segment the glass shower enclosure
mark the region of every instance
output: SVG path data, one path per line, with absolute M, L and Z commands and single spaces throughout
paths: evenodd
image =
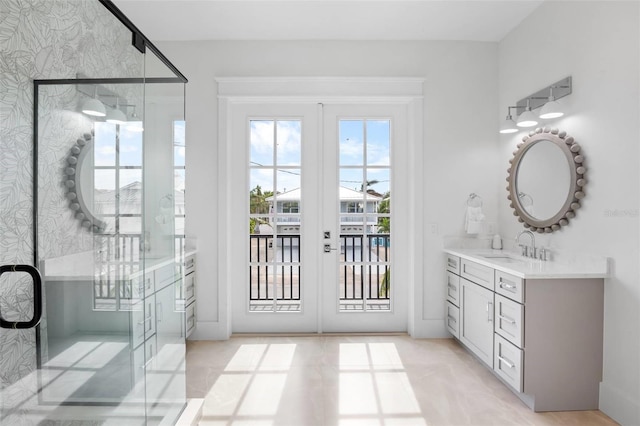
M 0 349 L 1 382 L 0 393 L 0 424 L 89 425 L 103 424 L 134 425 L 175 424 L 186 404 L 185 355 L 185 316 L 181 290 L 184 247 L 183 211 L 184 203 L 184 174 L 176 173 L 176 164 L 184 164 L 184 127 L 185 79 L 155 48 L 134 32 L 127 56 L 134 58 L 120 77 L 117 72 L 79 70 L 72 78 L 33 78 L 33 115 L 32 188 L 24 188 L 32 194 L 32 261 L 3 262 L 0 272 L 0 339 L 19 342 L 27 348 L 16 348 L 14 353 Z M 131 32 L 125 17 L 113 15 L 114 28 L 123 33 Z M 23 360 L 13 359 L 20 352 Z

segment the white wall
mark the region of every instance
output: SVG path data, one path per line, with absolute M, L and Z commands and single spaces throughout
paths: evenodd
M 638 367 L 640 358 L 640 311 L 639 256 L 639 176 L 638 171 L 639 149 L 639 42 L 639 10 L 637 2 L 546 2 L 499 44 L 500 105 L 496 116 L 504 117 L 508 105 L 568 75 L 573 76 L 573 94 L 561 100 L 569 113 L 566 117 L 550 122 L 551 126 L 565 130 L 579 142 L 587 159 L 587 195 L 574 221 L 557 233 L 537 237 L 538 244 L 560 250 L 601 255 L 612 258 L 612 275 L 605 283 L 604 366 L 600 397 L 600 409 L 622 424 L 640 424 L 640 372 Z M 504 185 L 499 186 L 500 230 L 511 239 L 521 228 L 507 205 Z M 522 138 L 521 134 L 501 136 L 501 163 L 506 168 L 516 143 Z
M 443 317 L 444 299 L 443 235 L 462 235 L 465 203 L 470 192 L 482 195 L 488 222 L 497 222 L 497 173 L 486 173 L 498 166 L 496 155 L 497 127 L 497 45 L 493 43 L 442 42 L 164 42 L 157 45 L 190 80 L 187 90 L 187 177 L 186 208 L 188 212 L 187 238 L 197 238 L 198 254 L 198 329 L 194 335 L 196 339 L 224 338 L 229 331 L 227 297 L 228 280 L 218 277 L 219 262 L 224 262 L 224 253 L 218 256 L 217 237 L 218 207 L 221 203 L 217 196 L 216 183 L 219 179 L 232 179 L 233 175 L 219 177 L 215 166 L 218 153 L 217 128 L 217 106 L 215 77 L 242 76 L 330 76 L 425 77 L 424 102 L 424 137 L 418 150 L 424 152 L 424 167 L 416 176 L 423 187 L 423 198 L 417 201 L 416 223 L 411 224 L 418 234 L 418 256 L 425 262 L 415 267 L 423 278 L 410 297 L 414 304 L 411 333 L 415 336 L 445 336 Z

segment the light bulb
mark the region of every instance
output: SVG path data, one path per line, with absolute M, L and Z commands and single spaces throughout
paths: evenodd
M 92 116 L 98 117 L 102 117 L 106 116 L 106 111 L 105 107 L 102 102 L 95 98 L 91 98 L 84 102 L 82 109 L 82 112 L 87 115 Z
M 120 109 L 115 108 L 110 110 L 109 110 L 106 116 L 106 121 L 110 123 L 120 125 L 125 124 L 127 123 L 127 119 L 125 115 Z
M 530 100 L 528 98 L 525 110 L 518 118 L 516 125 L 519 127 L 532 127 L 538 124 L 538 122 L 531 110 L 530 104 Z
M 564 115 L 564 113 L 559 103 L 555 100 L 551 100 L 542 107 L 540 112 L 539 117 L 543 119 L 551 119 L 560 117 Z

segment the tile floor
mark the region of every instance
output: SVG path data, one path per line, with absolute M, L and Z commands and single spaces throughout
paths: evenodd
M 528 408 L 483 366 L 452 339 L 413 339 L 404 335 L 377 336 L 316 335 L 284 337 L 234 337 L 226 341 L 194 341 L 187 344 L 187 397 L 205 398 L 201 425 L 254 425 L 258 426 L 277 425 L 303 426 L 310 425 L 429 425 L 616 425 L 614 421 L 599 411 L 535 413 Z

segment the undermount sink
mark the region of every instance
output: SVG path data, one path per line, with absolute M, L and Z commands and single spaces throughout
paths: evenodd
M 483 257 L 489 259 L 497 260 L 497 261 L 509 263 L 514 262 L 523 262 L 523 260 L 511 257 L 511 256 L 504 254 L 488 254 L 486 255 L 480 255 Z

